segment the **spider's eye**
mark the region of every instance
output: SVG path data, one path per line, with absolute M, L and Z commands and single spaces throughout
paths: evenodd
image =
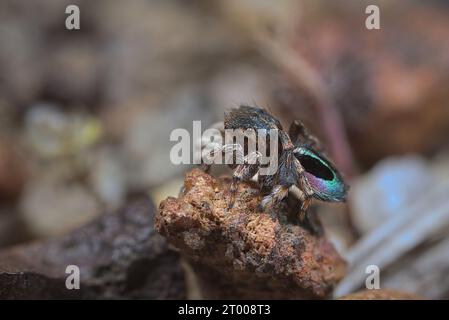
M 297 158 L 306 171 L 314 176 L 324 180 L 334 180 L 334 174 L 332 170 L 326 165 L 324 161 L 320 159 L 316 156 L 311 154 L 296 154 Z

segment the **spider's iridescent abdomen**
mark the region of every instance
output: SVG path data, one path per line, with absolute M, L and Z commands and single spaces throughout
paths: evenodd
M 306 147 L 300 147 L 297 152 L 295 152 L 296 157 L 304 168 L 305 170 L 305 175 L 310 185 L 314 192 L 314 197 L 323 201 L 329 201 L 336 202 L 345 201 L 348 187 L 337 170 L 325 157 Z

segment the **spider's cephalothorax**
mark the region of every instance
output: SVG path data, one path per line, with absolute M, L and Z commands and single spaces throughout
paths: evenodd
M 273 207 L 288 195 L 289 191 L 298 197 L 301 202 L 300 217 L 303 218 L 312 198 L 332 202 L 340 202 L 345 200 L 348 187 L 340 174 L 333 164 L 324 156 L 318 142 L 313 136 L 309 135 L 301 122 L 295 121 L 291 124 L 288 134 L 284 131 L 280 122 L 263 109 L 255 107 L 242 106 L 225 113 L 224 125 L 217 127 L 221 129 L 221 133 L 224 137 L 224 129 L 278 130 L 278 166 L 274 173 L 269 175 L 258 175 L 258 181 L 261 189 L 268 194 L 263 199 L 261 204 L 262 208 L 267 209 Z M 234 204 L 237 182 L 241 180 L 250 180 L 257 174 L 262 166 L 258 160 L 260 156 L 259 152 L 245 153 L 246 147 L 239 144 L 224 144 L 215 148 L 208 156 L 213 158 L 220 152 L 231 151 L 244 160 L 242 164 L 234 166 L 233 182 L 231 186 L 230 208 Z M 210 147 L 204 141 L 202 148 Z M 207 170 L 210 166 L 204 166 Z

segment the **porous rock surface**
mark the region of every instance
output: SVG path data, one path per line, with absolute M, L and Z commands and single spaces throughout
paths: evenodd
M 237 299 L 244 298 L 267 299 L 295 299 L 308 298 L 317 299 L 329 297 L 335 284 L 344 276 L 346 264 L 325 236 L 310 231 L 299 223 L 297 216 L 297 204 L 285 205 L 275 212 L 261 212 L 257 209 L 261 199 L 260 192 L 255 184 L 243 182 L 239 183 L 236 201 L 232 209 L 228 209 L 229 189 L 231 180 L 229 177 L 215 178 L 195 168 L 186 174 L 183 193 L 178 198 L 170 197 L 161 202 L 155 221 L 156 230 L 166 237 L 191 263 L 198 279 L 205 298 L 214 298 Z

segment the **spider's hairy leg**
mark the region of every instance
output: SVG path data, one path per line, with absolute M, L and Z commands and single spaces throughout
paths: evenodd
M 299 215 L 300 221 L 304 221 L 306 217 L 308 208 L 310 206 L 312 199 L 311 197 L 306 197 L 302 202 L 301 204 L 300 211 Z
M 228 144 L 224 145 L 214 144 L 210 144 L 208 147 L 212 149 L 211 151 L 204 150 L 204 147 L 202 153 L 202 163 L 200 168 L 204 171 L 208 172 L 212 164 L 216 159 L 219 156 L 224 154 L 226 158 L 227 157 L 236 155 L 236 163 L 244 163 L 244 158 L 245 160 L 243 148 L 240 144 Z
M 319 235 L 323 233 L 323 229 L 319 221 L 317 222 L 317 218 L 313 216 L 313 212 L 309 212 L 308 208 L 312 200 L 311 196 L 307 197 L 297 186 L 294 185 L 290 187 L 290 192 L 302 203 L 300 208 L 298 217 L 300 222 L 303 226 L 307 226 L 312 233 Z
M 295 196 L 301 201 L 301 206 L 299 216 L 301 221 L 303 221 L 305 217 L 308 208 L 311 202 L 314 192 L 307 179 L 304 173 L 305 171 L 299 161 L 295 159 L 294 161 L 298 176 L 297 185 L 292 186 L 290 189 Z
M 253 152 L 244 157 L 244 163 L 237 166 L 233 174 L 233 180 L 230 187 L 230 200 L 228 205 L 228 209 L 232 208 L 234 204 L 237 191 L 237 186 L 238 182 L 243 181 L 248 181 L 258 172 L 259 168 L 259 159 L 261 156 L 261 152 Z
M 276 185 L 272 190 L 270 194 L 264 197 L 261 202 L 259 208 L 261 211 L 265 211 L 273 208 L 277 206 L 288 194 L 289 187 L 288 186 L 280 185 Z
M 201 138 L 194 142 L 195 146 L 199 146 L 201 150 L 202 155 L 200 169 L 208 173 L 210 169 L 211 164 L 222 150 L 222 143 L 216 141 L 223 141 L 224 130 L 224 126 L 223 122 L 218 122 L 209 127 L 209 129 L 216 129 L 216 132 L 209 136 L 201 136 Z M 206 164 L 204 160 L 205 159 L 209 160 Z M 213 138 L 213 141 L 210 139 Z
M 303 195 L 301 199 L 300 217 L 301 221 L 303 221 L 306 215 L 307 211 L 308 208 L 311 203 L 314 192 L 312 189 L 303 172 L 301 172 L 299 177 L 302 194 Z
M 320 152 L 324 151 L 324 150 L 321 144 L 316 137 L 315 137 L 309 133 L 302 122 L 298 120 L 294 120 L 291 125 L 289 129 L 289 135 L 291 139 L 295 145 L 299 143 L 300 143 L 307 146 L 312 148 L 317 151 Z
M 201 170 L 209 174 L 210 168 L 212 164 L 218 156 L 222 149 L 222 146 L 218 144 L 213 143 L 209 143 L 202 148 L 202 152 L 201 163 L 199 167 L 200 169 Z M 207 147 L 208 150 L 203 150 Z M 212 150 L 208 151 L 210 149 Z
M 301 221 L 305 221 L 304 220 L 306 216 L 308 207 L 309 207 L 312 200 L 312 196 L 307 194 L 296 186 L 294 185 L 290 187 L 291 194 L 292 193 L 301 203 L 301 205 L 299 213 L 299 217 Z

